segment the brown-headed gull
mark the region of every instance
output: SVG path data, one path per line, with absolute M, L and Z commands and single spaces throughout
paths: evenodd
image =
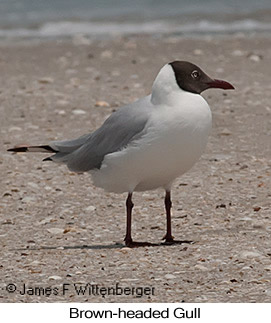
M 120 193 L 127 192 L 128 196 L 126 201 L 127 221 L 125 244 L 130 247 L 152 244 L 145 242 L 134 242 L 131 233 L 131 223 L 133 203 L 132 198 L 133 191 L 141 191 L 152 190 L 162 187 L 165 191 L 165 204 L 167 224 L 164 239 L 166 244 L 179 243 L 183 241 L 174 240 L 171 229 L 171 186 L 175 179 L 189 170 L 197 161 L 205 149 L 212 122 L 212 115 L 208 104 L 200 93 L 210 88 L 218 88 L 226 90 L 234 88 L 231 84 L 225 81 L 210 78 L 197 66 L 187 61 L 174 61 L 163 66 L 154 81 L 151 94 L 136 101 L 120 108 L 115 112 L 95 131 L 73 140 L 56 141 L 40 146 L 18 146 L 8 150 L 15 152 L 39 152 L 54 153 L 54 155 L 44 159 L 59 163 L 65 163 L 72 172 L 91 172 L 94 185 L 111 192 Z

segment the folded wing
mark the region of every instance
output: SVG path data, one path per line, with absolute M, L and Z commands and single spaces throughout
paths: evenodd
M 134 140 L 140 138 L 144 133 L 144 129 L 148 120 L 150 112 L 150 100 L 148 96 L 129 105 L 122 107 L 111 115 L 104 123 L 101 127 L 92 133 L 84 135 L 74 140 L 56 141 L 51 142 L 47 145 L 36 146 L 22 145 L 9 149 L 9 151 L 16 152 L 37 152 L 53 153 L 55 154 L 44 159 L 62 163 L 66 163 L 69 169 L 76 172 L 83 172 L 95 169 L 99 169 L 105 156 L 108 154 L 121 150 Z

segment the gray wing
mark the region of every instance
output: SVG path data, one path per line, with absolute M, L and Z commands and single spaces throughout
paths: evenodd
M 53 142 L 49 145 L 59 151 L 50 159 L 66 163 L 69 169 L 76 172 L 82 172 L 97 168 L 100 168 L 105 155 L 122 149 L 126 146 L 133 140 L 138 138 L 143 135 L 145 126 L 149 118 L 150 108 L 149 97 L 146 97 L 132 104 L 122 107 L 111 115 L 104 123 L 101 127 L 92 133 L 82 136 L 75 140 L 60 142 Z

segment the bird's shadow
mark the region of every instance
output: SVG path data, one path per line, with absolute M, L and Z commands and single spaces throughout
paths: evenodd
M 28 251 L 49 250 L 72 250 L 76 249 L 83 250 L 92 250 L 113 249 L 121 249 L 127 247 L 124 243 L 117 243 L 119 242 L 111 244 L 91 245 L 85 245 L 65 246 L 46 246 L 34 247 L 18 248 L 12 250 L 21 251 Z M 159 247 L 172 246 L 172 244 L 162 243 L 149 243 L 148 245 L 144 246 L 131 247 L 131 249 L 135 249 L 145 247 Z M 193 243 L 193 241 L 184 241 L 180 244 L 189 244 Z
M 120 243 L 116 243 L 115 244 L 111 244 L 91 245 L 85 245 L 65 246 L 46 246 L 34 247 L 30 247 L 14 249 L 14 250 L 21 251 L 29 251 L 48 250 L 71 250 L 78 249 L 82 250 L 86 249 L 92 250 L 111 249 L 120 249 L 125 247 L 125 245 Z

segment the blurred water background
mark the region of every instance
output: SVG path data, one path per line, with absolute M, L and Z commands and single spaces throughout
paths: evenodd
M 23 0 L 0 0 L 0 38 L 30 38 L 67 37 L 79 34 L 95 37 L 130 34 L 177 34 L 182 35 L 215 34 L 225 34 L 241 32 L 246 33 L 264 33 L 268 35 L 271 33 L 271 0 L 152 0 Z

